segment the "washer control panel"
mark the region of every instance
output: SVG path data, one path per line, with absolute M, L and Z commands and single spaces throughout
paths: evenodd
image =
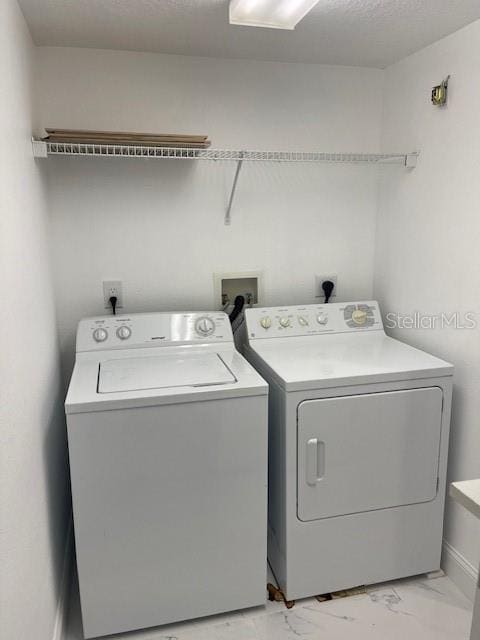
M 222 342 L 233 342 L 233 337 L 229 317 L 224 312 L 206 312 L 186 313 L 151 313 L 111 316 L 103 316 L 85 319 L 80 321 L 77 332 L 77 352 L 107 349 L 128 348 L 135 348 L 184 344 Z
M 245 313 L 248 336 L 251 339 L 311 335 L 315 335 L 327 333 L 340 333 L 356 331 L 384 330 L 378 303 L 374 301 L 367 302 L 355 302 L 313 305 L 263 308 L 248 308 Z

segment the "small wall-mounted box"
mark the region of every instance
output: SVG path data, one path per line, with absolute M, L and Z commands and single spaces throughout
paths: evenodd
M 447 76 L 440 84 L 432 88 L 431 99 L 433 106 L 442 106 L 446 105 L 447 101 L 448 93 L 448 85 L 450 77 L 451 76 Z
M 233 304 L 236 297 L 240 295 L 244 296 L 246 305 L 250 306 L 258 304 L 263 297 L 262 272 L 254 271 L 256 272 L 241 272 L 219 273 L 214 273 L 214 306 L 223 309 L 226 305 Z

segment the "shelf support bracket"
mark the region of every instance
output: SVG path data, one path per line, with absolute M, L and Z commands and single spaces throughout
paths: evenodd
M 405 156 L 405 167 L 408 168 L 415 168 L 417 165 L 418 153 L 410 153 Z
M 239 176 L 242 168 L 243 162 L 243 157 L 237 161 L 237 164 L 233 181 L 230 197 L 228 203 L 224 220 L 224 225 L 231 225 L 231 211 L 237 187 Z M 241 157 L 243 156 L 243 152 L 240 153 Z

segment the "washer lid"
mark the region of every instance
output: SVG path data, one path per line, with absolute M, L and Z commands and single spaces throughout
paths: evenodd
M 223 361 L 218 353 L 191 354 L 135 357 L 107 360 L 100 363 L 98 382 L 98 393 L 112 393 L 178 387 L 190 387 L 209 386 L 236 383 L 236 379 Z

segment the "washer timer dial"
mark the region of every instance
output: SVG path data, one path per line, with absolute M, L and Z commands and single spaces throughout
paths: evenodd
M 197 319 L 195 323 L 195 329 L 198 335 L 203 337 L 207 337 L 213 334 L 215 330 L 215 323 L 209 316 L 205 316 Z

